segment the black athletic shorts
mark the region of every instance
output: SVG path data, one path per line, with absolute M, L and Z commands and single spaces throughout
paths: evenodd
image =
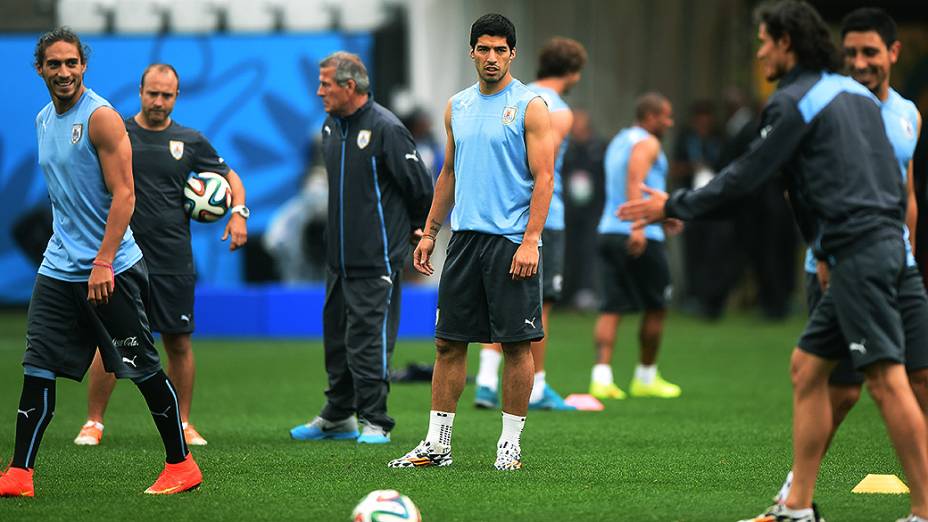
M 556 302 L 560 300 L 562 295 L 565 248 L 565 234 L 563 230 L 554 230 L 544 229 L 542 235 L 542 247 L 543 285 L 542 293 L 544 302 Z
M 449 244 L 438 290 L 438 309 L 436 313 L 436 338 L 453 341 L 491 343 L 509 343 L 541 340 L 544 336 L 541 318 L 542 306 L 542 269 L 534 277 L 514 281 L 509 273 L 513 257 L 519 245 L 502 236 L 470 231 L 460 231 L 453 234 Z
M 847 253 L 830 267 L 829 285 L 812 311 L 805 330 L 798 343 L 799 348 L 811 354 L 830 359 L 840 359 L 849 355 L 854 368 L 860 370 L 872 363 L 883 360 L 905 363 L 905 337 L 899 299 L 905 278 L 905 254 L 901 232 L 898 237 L 887 237 L 868 243 L 865 248 L 848 249 Z
M 149 276 L 150 288 L 150 296 L 149 309 L 151 327 L 152 331 L 164 334 L 191 334 L 194 330 L 194 292 L 196 276 L 192 274 L 181 275 L 153 274 Z
M 87 282 L 67 282 L 41 275 L 37 276 L 27 315 L 26 349 L 23 364 L 49 370 L 60 376 L 80 381 L 89 367 L 98 346 L 106 369 L 121 378 L 141 378 L 161 370 L 161 364 L 151 333 L 145 307 L 149 292 L 146 265 L 143 259 L 115 277 L 115 291 L 106 305 L 93 306 L 87 300 Z
M 905 361 L 907 372 L 928 368 L 928 299 L 920 272 L 916 267 L 907 267 L 902 286 L 899 292 L 898 302 L 905 334 Z M 837 385 L 861 385 L 865 379 L 863 373 L 854 369 L 850 357 L 843 357 L 831 374 L 830 383 Z M 822 294 L 816 274 L 806 273 L 806 294 L 810 312 L 821 298 Z M 846 344 L 843 337 L 839 341 L 842 346 Z
M 601 312 L 623 314 L 665 309 L 671 293 L 670 276 L 664 243 L 659 241 L 648 240 L 645 251 L 637 258 L 631 257 L 627 251 L 628 235 L 608 233 L 598 235 L 598 251 L 601 281 Z

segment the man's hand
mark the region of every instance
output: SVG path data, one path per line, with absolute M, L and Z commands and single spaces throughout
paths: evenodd
M 245 245 L 247 241 L 247 230 L 246 219 L 237 213 L 233 213 L 228 221 L 221 239 L 223 242 L 231 236 L 231 240 L 229 250 L 233 251 Z
M 430 261 L 430 258 L 435 246 L 433 237 L 428 235 L 424 235 L 419 242 L 413 254 L 414 268 L 419 272 L 425 275 L 429 276 L 434 273 L 434 269 Z
M 537 273 L 539 258 L 538 245 L 536 241 L 525 241 L 524 239 L 522 243 L 518 248 L 513 258 L 509 272 L 514 280 L 528 279 Z
M 410 244 L 416 247 L 423 236 L 423 232 L 422 228 L 417 228 L 411 232 L 410 237 Z
M 111 265 L 107 263 L 102 263 L 94 262 L 88 281 L 88 294 L 87 299 L 93 305 L 107 304 L 115 289 L 114 273 Z
M 820 287 L 823 292 L 828 288 L 830 276 L 830 272 L 828 264 L 825 261 L 819 260 L 816 263 L 816 270 L 819 283 Z
M 684 229 L 684 221 L 674 218 L 668 218 L 663 221 L 663 225 L 664 233 L 668 236 L 675 236 L 681 233 Z
M 632 231 L 627 241 L 626 247 L 629 254 L 632 258 L 639 258 L 644 252 L 647 245 L 647 239 L 645 236 L 643 229 L 639 228 Z
M 633 228 L 640 229 L 648 224 L 657 222 L 665 219 L 664 205 L 669 197 L 668 193 L 642 185 L 640 190 L 650 196 L 648 199 L 639 199 L 630 201 L 621 205 L 616 212 L 616 215 L 623 220 L 628 221 L 634 221 Z

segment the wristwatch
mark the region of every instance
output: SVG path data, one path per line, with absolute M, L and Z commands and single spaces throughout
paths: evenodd
M 235 205 L 230 210 L 231 213 L 236 213 L 240 214 L 243 218 L 247 220 L 250 215 L 250 211 L 248 207 L 244 205 Z

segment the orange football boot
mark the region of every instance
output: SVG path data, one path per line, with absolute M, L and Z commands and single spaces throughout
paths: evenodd
M 202 481 L 202 474 L 191 453 L 188 454 L 184 461 L 176 464 L 166 463 L 164 469 L 152 486 L 146 489 L 144 493 L 154 495 L 166 495 L 179 493 L 191 490 L 199 486 Z

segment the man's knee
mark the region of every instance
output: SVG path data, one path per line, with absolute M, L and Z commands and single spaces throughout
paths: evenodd
M 928 368 L 916 370 L 908 373 L 908 377 L 910 385 L 923 411 L 928 411 Z
M 437 356 L 444 359 L 466 357 L 466 352 L 467 344 L 462 342 L 448 340 L 446 339 L 436 338 L 435 343 Z
M 165 350 L 169 356 L 180 356 L 188 354 L 192 351 L 192 339 L 190 334 L 163 334 L 162 337 Z
M 793 387 L 796 393 L 802 394 L 818 386 L 827 384 L 827 380 L 828 376 L 835 365 L 835 362 L 805 352 L 797 347 L 794 350 L 791 357 L 790 372 Z
M 525 341 L 526 342 L 510 343 L 501 343 L 503 353 L 506 358 L 531 356 L 530 355 L 531 342 Z
M 831 385 L 829 392 L 832 404 L 833 416 L 838 424 L 842 421 L 859 400 L 861 393 L 861 387 L 852 385 Z
M 871 364 L 864 369 L 866 380 L 867 390 L 875 402 L 879 404 L 896 397 L 902 390 L 908 387 L 908 380 L 904 371 L 902 364 L 891 361 L 878 361 Z

